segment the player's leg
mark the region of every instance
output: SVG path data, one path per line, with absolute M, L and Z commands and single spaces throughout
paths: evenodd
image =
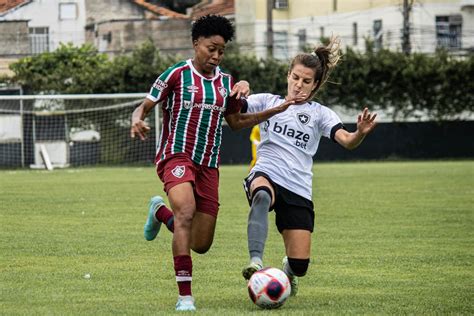
M 192 223 L 191 242 L 191 249 L 200 254 L 206 253 L 210 248 L 213 242 L 219 206 L 218 199 L 219 173 L 218 169 L 201 166 L 195 166 L 197 171 L 196 174 L 194 192 L 196 200 L 196 208 L 197 210 Z
M 161 227 L 161 223 L 165 223 L 166 227 L 172 232 L 174 231 L 174 217 L 172 212 L 165 204 L 164 199 L 160 196 L 155 196 L 150 199 L 148 207 L 148 214 L 146 222 L 144 226 L 144 236 L 146 240 L 151 241 L 155 239 L 159 232 Z
M 243 277 L 248 280 L 255 272 L 263 267 L 263 256 L 265 244 L 268 232 L 268 213 L 274 202 L 275 196 L 275 192 L 272 185 L 266 177 L 257 175 L 256 177 L 250 180 L 246 179 L 244 183 L 247 193 L 248 191 L 249 202 L 251 206 L 248 218 L 248 225 L 247 229 L 248 241 L 248 246 L 250 261 L 249 265 L 242 270 Z
M 194 217 L 192 225 L 191 242 L 191 249 L 197 253 L 202 254 L 206 253 L 210 248 L 213 242 L 216 224 L 216 217 L 201 211 L 197 211 Z
M 276 219 L 276 223 L 278 230 L 282 235 L 286 252 L 286 256 L 283 260 L 283 269 L 290 279 L 291 285 L 291 295 L 296 295 L 298 288 L 298 277 L 304 276 L 308 268 L 311 248 L 311 237 L 314 227 L 314 213 L 312 201 L 294 193 L 284 188 L 279 187 L 279 193 L 282 197 L 279 202 L 275 207 Z
M 174 230 L 172 244 L 172 249 L 174 261 L 174 266 L 179 293 L 178 301 L 176 307 L 177 310 L 195 310 L 191 289 L 192 275 L 192 259 L 190 254 L 191 238 L 191 229 L 193 220 L 196 210 L 196 206 L 194 196 L 194 191 L 191 182 L 186 182 L 175 185 L 168 190 L 168 198 L 174 213 Z
M 311 245 L 311 232 L 307 230 L 286 229 L 282 233 L 286 251 L 286 255 L 283 260 L 283 270 L 289 277 L 292 288 L 291 293 L 292 296 L 296 295 L 298 288 L 298 277 L 301 277 L 305 275 L 309 266 Z

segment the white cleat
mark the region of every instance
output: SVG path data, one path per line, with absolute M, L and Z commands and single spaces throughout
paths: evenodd
M 176 305 L 176 311 L 196 311 L 196 308 L 194 304 L 194 298 L 191 296 L 179 296 Z

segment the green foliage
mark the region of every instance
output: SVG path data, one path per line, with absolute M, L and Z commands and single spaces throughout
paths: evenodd
M 107 84 L 107 75 L 110 64 L 105 55 L 99 54 L 95 48 L 91 45 L 84 45 L 80 47 L 75 47 L 71 44 L 61 44 L 61 46 L 55 51 L 24 58 L 15 63 L 10 66 L 11 70 L 15 72 L 14 80 L 23 86 L 25 93 L 40 93 L 44 92 L 63 93 L 92 93 L 105 92 Z
M 236 54 L 231 54 L 226 56 L 222 64 L 222 67 L 233 75 L 237 80 L 244 79 L 250 82 L 251 86 L 252 92 L 256 93 L 267 92 L 278 93 L 282 95 L 286 94 L 287 85 L 286 76 L 288 69 L 287 65 L 274 59 L 259 60 L 252 56 Z
M 393 115 L 399 117 L 410 117 L 415 114 L 417 110 L 426 110 L 430 117 L 436 119 L 443 119 L 451 117 L 464 111 L 474 111 L 474 105 L 474 54 L 462 59 L 449 55 L 442 50 L 433 55 L 419 54 L 406 55 L 400 52 L 395 52 L 384 49 L 376 52 L 369 45 L 366 54 L 358 53 L 350 49 L 344 53 L 342 63 L 336 67 L 331 76 L 330 81 L 322 90 L 319 95 L 323 102 L 329 104 L 339 104 L 352 108 L 361 108 L 366 105 L 373 109 L 394 109 Z
M 384 49 L 376 51 L 369 41 L 366 53 L 357 52 L 349 48 L 344 52 L 341 63 L 335 68 L 326 84 L 318 93 L 317 99 L 328 105 L 340 105 L 350 108 L 361 108 L 368 105 L 371 109 L 390 109 L 395 117 L 404 118 L 413 116 L 420 110 L 427 111 L 432 119 L 443 119 L 453 117 L 464 111 L 474 111 L 474 54 L 461 58 L 450 55 L 444 51 L 438 51 L 434 55 L 418 54 L 406 55 L 401 52 L 395 52 Z M 75 47 L 69 44 L 63 45 L 56 51 L 22 59 L 10 67 L 16 74 L 12 80 L 22 85 L 26 93 L 109 93 L 146 92 L 159 74 L 178 61 L 179 57 L 162 55 L 150 40 L 135 49 L 131 55 L 123 55 L 110 60 L 90 45 Z M 235 48 L 230 48 L 221 66 L 238 79 L 245 79 L 249 81 L 253 92 L 269 92 L 285 96 L 287 87 L 286 78 L 288 64 L 274 59 L 259 60 L 254 57 L 237 53 Z

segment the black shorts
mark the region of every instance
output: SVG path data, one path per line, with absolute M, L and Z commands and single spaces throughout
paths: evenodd
M 262 176 L 268 180 L 272 186 L 275 193 L 275 202 L 270 211 L 274 210 L 276 215 L 275 218 L 275 223 L 280 233 L 285 229 L 298 229 L 307 230 L 313 233 L 314 227 L 314 219 L 315 215 L 314 210 L 314 206 L 312 201 L 298 195 L 272 181 L 268 175 L 262 172 L 256 171 L 258 172 L 251 173 L 248 177 L 244 179 L 244 187 L 250 207 L 251 206 L 252 200 L 250 193 L 250 186 L 253 180 L 257 177 Z

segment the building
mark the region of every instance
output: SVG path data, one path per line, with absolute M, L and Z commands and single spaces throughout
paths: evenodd
M 267 57 L 267 3 L 273 4 L 272 15 L 273 47 L 273 56 L 280 59 L 288 59 L 309 45 L 317 44 L 322 37 L 328 37 L 333 34 L 341 37 L 343 46 L 349 46 L 362 52 L 365 48 L 365 38 L 374 41 L 375 47 L 383 47 L 394 50 L 402 50 L 403 12 L 403 0 L 361 0 L 357 1 L 343 0 L 235 0 L 237 39 L 243 52 L 248 52 L 260 57 Z M 474 49 L 474 0 L 426 0 L 422 1 L 407 0 L 409 11 L 409 28 L 411 52 L 433 53 L 437 47 L 444 47 L 454 52 L 462 53 Z
M 20 48 L 14 54 L 21 55 L 35 54 L 47 51 L 52 51 L 59 47 L 60 43 L 72 43 L 75 45 L 81 45 L 85 42 L 84 30 L 86 19 L 85 5 L 84 0 L 50 0 L 46 1 L 22 0 L 0 0 L 0 24 L 16 20 L 28 21 L 28 34 L 30 45 L 29 49 Z
M 165 53 L 187 56 L 192 52 L 192 44 L 189 38 L 191 27 L 191 21 L 187 16 L 142 0 L 85 0 L 87 13 L 86 36 L 86 42 L 94 44 L 99 50 L 113 56 L 132 51 L 138 45 L 147 40 L 153 41 L 158 48 Z
M 75 46 L 79 46 L 85 43 L 90 43 L 96 46 L 100 52 L 107 53 L 112 56 L 130 51 L 138 45 L 147 40 L 152 40 L 164 53 L 188 55 L 192 52 L 192 44 L 189 39 L 191 24 L 189 17 L 165 8 L 140 0 L 0 0 L 0 65 L 0 74 L 11 74 L 7 66 L 22 57 L 52 51 L 58 48 L 61 43 L 71 43 Z

